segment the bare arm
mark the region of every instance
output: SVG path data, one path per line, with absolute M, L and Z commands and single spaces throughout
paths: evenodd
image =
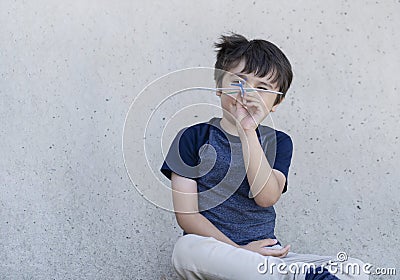
M 244 160 L 247 172 L 247 177 L 250 185 L 251 193 L 253 194 L 255 201 L 259 206 L 266 207 L 274 205 L 279 199 L 282 193 L 286 179 L 284 175 L 279 171 L 271 168 L 259 141 L 255 130 L 247 130 L 240 132 L 239 130 L 239 135 L 241 140 Z
M 267 249 L 263 247 L 276 244 L 276 240 L 270 239 L 263 239 L 251 242 L 245 245 L 241 246 L 237 244 L 230 239 L 211 223 L 208 219 L 198 212 L 198 206 L 197 183 L 196 181 L 180 176 L 173 172 L 172 173 L 171 178 L 173 193 L 173 201 L 176 218 L 179 225 L 186 232 L 209 237 L 213 237 L 218 240 L 237 247 L 256 252 L 262 255 L 268 255 L 278 257 L 285 257 L 289 251 L 290 246 L 288 245 L 281 249 Z
M 179 226 L 186 232 L 209 237 L 213 237 L 218 240 L 227 243 L 236 247 L 241 247 L 230 239 L 211 223 L 208 219 L 198 212 L 198 205 L 197 182 L 194 180 L 180 176 L 173 172 L 172 171 L 171 181 L 173 192 L 173 200 L 175 215 Z

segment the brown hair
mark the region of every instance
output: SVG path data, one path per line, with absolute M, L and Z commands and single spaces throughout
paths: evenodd
M 245 59 L 245 67 L 242 71 L 247 74 L 253 73 L 258 77 L 264 77 L 269 74 L 273 78 L 272 83 L 277 83 L 279 90 L 282 94 L 277 96 L 274 105 L 280 103 L 288 90 L 292 81 L 293 75 L 290 62 L 282 51 L 274 44 L 266 40 L 256 39 L 249 41 L 243 36 L 238 34 L 233 33 L 230 35 L 221 35 L 219 42 L 214 43 L 214 47 L 216 48 L 217 58 L 215 65 L 214 78 L 218 87 L 222 85 L 223 74 L 230 69 L 235 67 L 240 63 L 241 59 Z

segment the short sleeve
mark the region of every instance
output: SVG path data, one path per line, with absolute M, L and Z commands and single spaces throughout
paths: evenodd
M 272 168 L 281 171 L 285 176 L 286 180 L 284 188 L 282 192 L 284 194 L 287 190 L 288 181 L 289 167 L 290 167 L 293 150 L 293 144 L 291 139 L 289 135 L 282 133 L 280 139 L 278 139 L 277 143 L 275 160 Z
M 198 153 L 195 148 L 196 138 L 194 129 L 190 128 L 184 128 L 178 132 L 171 145 L 169 149 L 166 157 L 160 169 L 160 170 L 167 178 L 171 180 L 171 173 L 173 172 L 183 177 L 194 179 L 194 181 L 197 176 L 197 171 Z

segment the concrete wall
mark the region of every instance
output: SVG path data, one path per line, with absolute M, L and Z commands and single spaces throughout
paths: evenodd
M 0 6 L 0 98 L 1 109 L 0 166 L 0 274 L 2 279 L 174 279 L 170 258 L 174 242 L 181 233 L 173 214 L 149 203 L 134 187 L 125 169 L 121 144 L 124 122 L 131 103 L 143 88 L 156 78 L 175 70 L 196 66 L 214 66 L 212 44 L 221 33 L 232 30 L 248 37 L 269 39 L 283 49 L 292 62 L 295 75 L 293 83 L 285 101 L 273 116 L 275 125 L 292 136 L 295 150 L 288 180 L 288 192 L 283 195 L 276 208 L 278 213 L 277 234 L 282 242 L 291 244 L 293 251 L 332 254 L 342 251 L 381 267 L 399 267 L 399 184 L 399 126 L 400 110 L 399 85 L 400 58 L 398 54 L 400 17 L 400 1 L 213 1 L 1 1 Z M 392 276 L 371 279 L 397 279 Z M 160 155 L 151 155 L 150 160 L 158 159 Z M 143 172 L 139 163 L 137 177 Z

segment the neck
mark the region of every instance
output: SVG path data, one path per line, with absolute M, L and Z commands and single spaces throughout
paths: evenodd
M 235 124 L 231 123 L 230 121 L 223 117 L 220 122 L 220 126 L 222 127 L 224 131 L 230 134 L 235 136 L 239 136 L 237 129 Z

